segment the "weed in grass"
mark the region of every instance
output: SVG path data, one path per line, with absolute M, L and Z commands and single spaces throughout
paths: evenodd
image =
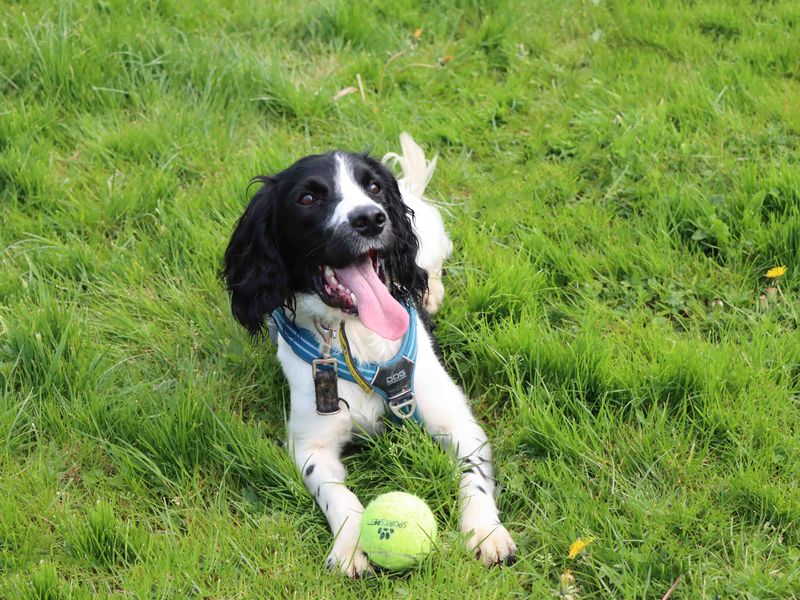
M 30 587 L 26 589 L 24 588 L 19 589 L 17 597 L 21 599 L 32 600 L 61 600 L 69 597 L 64 588 L 54 565 L 43 561 L 31 574 L 30 579 Z
M 72 556 L 98 568 L 108 568 L 115 565 L 128 566 L 139 560 L 143 550 L 143 535 L 131 522 L 120 522 L 111 506 L 104 502 L 98 502 L 97 505 L 87 510 L 84 523 L 73 524 L 65 534 L 67 541 L 67 549 Z

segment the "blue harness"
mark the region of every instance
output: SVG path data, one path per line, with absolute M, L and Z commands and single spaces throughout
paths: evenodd
M 312 366 L 312 372 L 315 376 L 317 370 L 333 370 L 339 378 L 355 383 L 368 393 L 374 392 L 383 398 L 388 413 L 394 422 L 401 423 L 413 418 L 418 424 L 422 422 L 416 403 L 414 392 L 414 370 L 417 352 L 417 337 L 416 312 L 410 304 L 404 305 L 409 315 L 409 326 L 398 352 L 393 358 L 384 363 L 376 363 L 359 361 L 352 356 L 343 321 L 340 326 L 339 333 L 342 350 L 330 348 L 326 353 L 317 336 L 309 330 L 295 325 L 285 314 L 282 308 L 275 309 L 271 315 L 281 336 L 297 355 Z

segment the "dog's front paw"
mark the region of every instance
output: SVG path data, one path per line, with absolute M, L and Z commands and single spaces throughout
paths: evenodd
M 510 565 L 516 561 L 517 548 L 509 533 L 503 525 L 498 523 L 470 527 L 467 531 L 467 525 L 462 523 L 462 528 L 467 536 L 467 547 L 476 553 L 476 557 L 487 566 L 503 563 Z
M 357 578 L 366 575 L 371 571 L 368 559 L 359 546 L 351 544 L 340 544 L 336 543 L 326 559 L 326 567 L 330 570 L 338 569 L 344 574 L 351 578 Z

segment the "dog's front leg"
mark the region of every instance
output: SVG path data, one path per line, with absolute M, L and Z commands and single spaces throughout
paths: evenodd
M 344 484 L 346 470 L 340 459 L 341 446 L 343 442 L 341 416 L 319 416 L 315 414 L 311 417 L 312 423 L 307 422 L 300 428 L 294 428 L 290 419 L 289 437 L 294 459 L 307 487 L 324 513 L 334 537 L 334 543 L 325 565 L 330 569 L 338 568 L 350 577 L 357 577 L 369 569 L 368 560 L 359 545 L 359 531 L 363 506 L 356 496 Z
M 291 407 L 287 433 L 290 451 L 308 489 L 324 513 L 334 537 L 333 547 L 326 560 L 326 566 L 330 569 L 338 568 L 350 577 L 357 577 L 368 570 L 369 563 L 359 544 L 360 523 L 363 507 L 357 496 L 344 485 L 346 470 L 340 459 L 342 447 L 350 440 L 353 425 L 348 410 L 334 415 L 319 415 L 316 411 L 315 390 L 309 366 L 293 353 L 280 337 L 278 351 L 278 357 L 289 382 L 291 394 Z
M 453 453 L 463 469 L 460 482 L 459 498 L 460 502 L 460 529 L 467 537 L 467 545 L 488 566 L 502 562 L 513 564 L 517 548 L 506 528 L 501 524 L 494 496 L 495 482 L 493 475 L 491 450 L 485 434 L 469 409 L 465 395 L 449 376 L 433 354 L 428 341 L 421 336 L 415 385 L 419 408 L 424 425 L 431 435 Z

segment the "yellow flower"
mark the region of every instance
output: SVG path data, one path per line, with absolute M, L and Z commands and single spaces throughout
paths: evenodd
M 583 552 L 586 548 L 593 540 L 593 538 L 586 539 L 578 538 L 570 546 L 568 555 L 568 559 L 573 559 Z
M 782 277 L 787 271 L 786 267 L 781 266 L 777 266 L 768 270 L 766 274 L 766 278 L 774 279 Z

